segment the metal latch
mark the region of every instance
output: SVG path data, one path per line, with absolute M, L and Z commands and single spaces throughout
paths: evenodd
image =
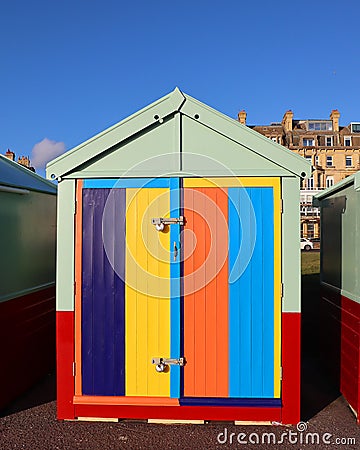
M 184 225 L 184 216 L 180 216 L 179 218 L 153 218 L 151 219 L 151 223 L 155 226 L 158 231 L 162 231 L 164 229 L 165 225 L 169 225 L 174 224 Z
M 155 357 L 157 358 L 152 358 L 152 364 L 156 365 L 155 369 L 156 369 L 157 372 L 164 372 L 167 368 L 167 366 L 172 365 L 184 366 L 185 364 L 185 358 L 182 357 L 177 359 L 175 358 L 165 358 Z

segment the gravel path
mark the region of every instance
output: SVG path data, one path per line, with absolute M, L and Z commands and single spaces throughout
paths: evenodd
M 155 425 L 140 421 L 125 421 L 117 423 L 62 422 L 56 420 L 56 402 L 47 400 L 54 396 L 55 376 L 50 376 L 17 402 L 0 417 L 0 449 L 53 450 L 53 449 L 66 450 L 80 449 L 89 450 L 125 449 L 207 449 L 220 448 L 293 449 L 328 449 L 333 448 L 360 449 L 360 428 L 356 424 L 355 418 L 341 395 L 312 417 L 306 424 L 307 430 L 301 433 L 294 427 L 272 426 L 236 426 L 230 423 L 210 423 L 203 425 Z M 327 394 L 323 392 L 319 397 L 322 403 Z M 336 438 L 341 440 L 337 445 Z M 319 444 L 312 444 L 318 440 Z

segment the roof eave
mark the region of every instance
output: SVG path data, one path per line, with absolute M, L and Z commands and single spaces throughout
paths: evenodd
M 270 139 L 244 125 L 239 122 L 184 93 L 186 100 L 181 108 L 181 112 L 190 117 L 194 117 L 197 109 L 201 108 L 208 113 L 205 118 L 203 114 L 199 114 L 199 122 L 232 139 L 236 142 L 246 147 L 263 157 L 267 158 L 278 165 L 297 176 L 304 178 L 310 176 L 312 171 L 312 165 L 301 156 L 282 146 L 274 142 Z M 258 145 L 252 145 L 253 138 L 257 141 L 261 139 L 267 152 L 257 150 Z M 216 117 L 223 121 L 226 132 L 216 125 L 212 117 Z M 241 136 L 239 136 L 239 129 L 241 129 Z
M 184 94 L 176 87 L 172 92 L 140 110 L 79 145 L 48 163 L 46 167 L 46 175 L 48 179 L 53 179 L 61 177 L 73 171 L 83 163 L 99 155 L 98 147 L 101 146 L 101 153 L 109 149 L 118 144 L 122 141 L 147 128 L 157 122 L 162 122 L 164 118 L 178 111 L 185 100 Z

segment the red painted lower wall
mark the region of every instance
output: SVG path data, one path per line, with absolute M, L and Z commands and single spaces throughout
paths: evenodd
M 283 403 L 281 421 L 284 424 L 297 424 L 300 420 L 300 389 L 301 381 L 300 377 L 301 371 L 301 313 L 282 313 L 282 366 L 283 370 L 282 379 L 282 390 L 281 397 Z
M 255 421 L 261 421 L 280 422 L 281 416 L 281 408 L 261 408 L 227 407 L 215 406 L 211 407 L 189 406 L 163 406 L 159 407 L 155 406 L 131 406 L 109 405 L 75 405 L 75 417 L 97 417 L 124 418 L 145 419 L 150 418 L 167 419 L 200 420 Z
M 12 401 L 28 389 L 37 381 L 55 368 L 55 287 L 52 287 L 0 303 L 0 351 L 1 359 L 0 382 L 0 409 L 4 408 Z
M 351 300 L 346 297 L 342 296 L 341 307 L 341 357 L 340 364 L 341 368 L 340 385 L 340 390 L 351 406 L 357 413 L 358 417 L 358 421 L 360 421 L 360 370 L 359 352 L 360 346 L 360 304 Z
M 271 421 L 296 424 L 300 421 L 300 335 L 301 313 L 284 313 L 282 319 L 282 355 L 283 375 L 282 394 L 283 404 L 282 408 L 276 407 L 236 407 L 212 406 L 208 407 L 188 406 L 164 406 L 158 407 L 152 406 L 96 405 L 73 404 L 74 392 L 74 377 L 73 372 L 74 350 L 74 312 L 57 312 L 57 411 L 58 419 L 72 419 L 79 417 L 143 418 L 183 419 L 263 421 Z
M 74 419 L 74 411 L 73 398 L 75 393 L 74 386 L 73 361 L 74 363 L 74 312 L 68 311 L 56 311 L 56 333 L 57 345 L 56 352 L 57 374 L 57 415 L 58 419 Z
M 339 289 L 332 288 L 328 285 L 322 285 L 321 290 L 321 308 L 320 336 L 319 340 L 320 344 L 320 352 L 323 356 L 322 364 L 326 368 L 334 383 L 357 414 L 358 423 L 360 423 L 360 304 L 340 294 Z

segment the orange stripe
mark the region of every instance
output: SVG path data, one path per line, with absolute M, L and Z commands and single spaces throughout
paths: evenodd
M 185 255 L 184 268 L 184 355 L 187 362 L 184 368 L 184 396 L 228 397 L 228 277 L 227 258 L 228 236 L 227 222 L 228 216 L 227 189 L 189 188 L 184 190 L 184 200 L 186 223 L 184 241 L 184 248 L 187 253 L 194 244 L 192 236 L 196 236 L 196 246 L 192 254 Z M 191 290 L 195 285 L 195 293 Z
M 76 365 L 75 388 L 75 395 L 81 395 L 82 391 L 81 360 L 81 308 L 82 272 L 82 194 L 83 180 L 76 180 L 76 205 L 75 228 L 75 304 L 75 361 Z
M 196 247 L 193 255 L 194 261 L 194 271 L 200 271 L 194 277 L 196 290 L 198 286 L 204 286 L 195 292 L 194 299 L 195 313 L 193 317 L 195 333 L 195 358 L 194 362 L 195 368 L 195 389 L 194 396 L 206 396 L 206 330 L 205 326 L 206 322 L 205 318 L 206 314 L 206 298 L 205 294 L 206 272 L 202 270 L 208 251 L 208 243 L 206 239 L 207 232 L 207 225 L 204 218 L 199 213 L 205 211 L 206 206 L 204 196 L 197 199 L 195 196 L 193 207 L 194 209 L 194 231 L 197 238 Z
M 206 383 L 205 396 L 216 396 L 217 394 L 216 384 L 217 380 L 217 335 L 218 333 L 216 319 L 216 302 L 217 298 L 216 287 L 216 277 L 212 280 L 209 280 L 204 289 L 206 302 L 205 317 L 205 334 L 206 338 L 205 359 Z M 218 245 L 215 240 L 215 235 L 216 231 L 213 226 L 210 233 L 209 227 L 207 227 L 205 233 L 206 254 L 209 255 L 211 243 L 212 244 Z M 214 210 L 210 207 L 211 203 L 206 200 L 207 220 L 211 223 L 216 223 L 216 210 Z M 216 195 L 217 189 L 202 189 L 203 194 L 208 196 L 216 205 Z M 216 264 L 216 260 L 210 261 L 209 261 L 210 264 Z M 216 257 L 216 253 L 212 256 Z
M 75 395 L 73 399 L 73 404 L 94 405 L 135 405 L 158 406 L 179 406 L 179 400 L 166 397 L 154 397 L 132 396 L 127 397 L 111 396 L 79 396 Z

